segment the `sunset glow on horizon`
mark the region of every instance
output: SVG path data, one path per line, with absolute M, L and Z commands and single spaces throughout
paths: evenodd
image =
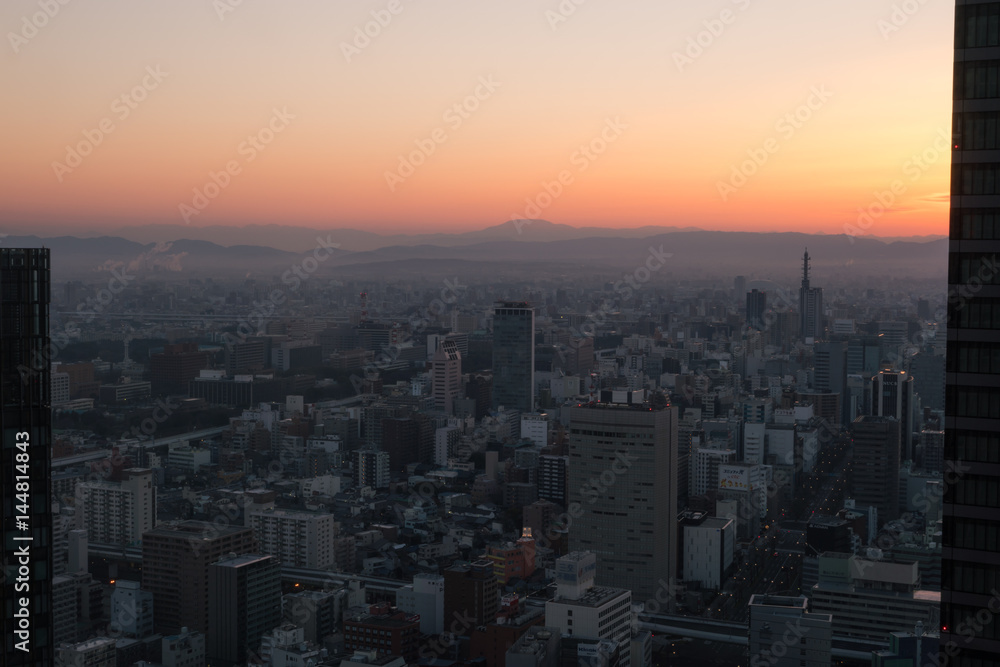
M 808 3 L 790 0 L 713 0 L 695 3 L 523 0 L 487 4 L 444 0 L 370 0 L 332 3 L 319 0 L 179 0 L 151 3 L 9 0 L 0 7 L 5 52 L 0 64 L 7 99 L 2 130 L 0 231 L 109 228 L 158 223 L 205 225 L 275 224 L 415 233 L 480 229 L 522 216 L 582 227 L 690 226 L 717 230 L 866 233 L 881 237 L 948 233 L 953 3 L 924 3 L 907 15 L 891 0 Z

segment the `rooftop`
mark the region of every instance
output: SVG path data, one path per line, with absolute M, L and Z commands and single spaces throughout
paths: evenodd
M 564 604 L 579 607 L 592 607 L 594 608 L 602 606 L 610 601 L 623 595 L 630 595 L 630 592 L 626 589 L 597 586 L 594 586 L 581 595 L 579 599 L 557 598 L 551 602 L 559 604 Z

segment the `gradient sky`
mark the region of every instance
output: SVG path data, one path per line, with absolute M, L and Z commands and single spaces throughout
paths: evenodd
M 5 94 L 0 131 L 0 230 L 160 223 L 219 224 L 270 223 L 417 232 L 482 228 L 532 211 L 529 207 L 561 173 L 567 184 L 533 216 L 576 226 L 690 225 L 705 228 L 843 233 L 896 180 L 900 195 L 862 230 L 880 236 L 947 233 L 948 153 L 942 147 L 950 130 L 953 2 L 927 0 L 913 16 L 892 13 L 899 0 L 503 0 L 399 0 L 399 14 L 387 14 L 391 0 L 70 0 L 56 12 L 35 34 L 24 23 L 41 10 L 39 0 L 4 0 L 0 7 L 0 87 Z M 385 177 L 438 128 L 445 141 L 392 190 Z M 198 214 L 183 218 L 181 204 L 195 208 L 195 194 L 232 160 L 240 171 Z M 261 151 L 240 144 L 267 127 L 276 108 L 295 116 Z M 342 49 L 373 19 L 373 11 L 392 18 L 349 62 Z M 115 128 L 70 170 L 66 151 L 103 123 Z M 465 118 L 445 113 L 476 91 L 482 77 L 501 84 Z M 768 159 L 736 190 L 719 193 L 750 152 Z M 616 119 L 626 126 L 592 159 L 578 153 Z M 118 100 L 145 79 L 154 85 L 133 110 Z M 680 68 L 676 59 L 700 33 L 704 51 Z M 815 87 L 833 95 L 801 111 Z M 717 37 L 705 27 L 727 10 L 728 25 L 715 23 Z M 800 127 L 777 123 L 799 109 Z M 157 84 L 145 72 L 158 67 L 167 75 Z M 907 161 L 924 153 L 922 166 Z

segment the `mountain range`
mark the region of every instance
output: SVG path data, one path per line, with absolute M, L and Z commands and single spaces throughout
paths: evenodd
M 743 273 L 748 275 L 791 276 L 800 270 L 802 250 L 809 249 L 817 276 L 825 274 L 943 277 L 947 263 L 946 237 L 917 237 L 900 240 L 822 234 L 706 231 L 689 228 L 646 227 L 633 229 L 579 228 L 539 221 L 512 221 L 476 232 L 382 236 L 362 230 L 322 230 L 274 226 L 228 227 L 194 227 L 166 225 L 124 228 L 118 235 L 94 237 L 64 236 L 6 236 L 2 245 L 52 248 L 55 279 L 92 276 L 116 267 L 131 271 L 208 276 L 231 273 L 266 278 L 281 273 L 314 254 L 319 239 L 339 245 L 322 264 L 321 272 L 347 277 L 444 275 L 466 270 L 467 275 L 518 274 L 528 270 L 555 275 L 637 269 L 651 254 L 670 255 L 663 272 L 687 277 Z

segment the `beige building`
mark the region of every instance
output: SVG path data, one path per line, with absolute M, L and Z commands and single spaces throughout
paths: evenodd
M 629 589 L 635 598 L 645 600 L 653 597 L 661 583 L 676 576 L 678 547 L 677 534 L 677 408 L 651 409 L 648 404 L 635 405 L 598 403 L 572 409 L 570 413 L 569 482 L 567 493 L 567 511 L 571 519 L 569 527 L 569 547 L 571 551 L 592 551 L 597 557 L 596 581 L 598 585 Z
M 286 566 L 318 569 L 327 569 L 335 567 L 334 540 L 339 534 L 339 525 L 332 514 L 269 509 L 249 512 L 249 523 L 257 541 L 259 553 L 276 556 Z
M 142 534 L 155 526 L 156 510 L 156 491 L 152 481 L 152 470 L 133 468 L 124 470 L 122 482 L 99 481 L 78 483 L 75 488 L 76 506 L 76 529 L 87 531 L 88 539 L 91 543 L 113 545 L 134 545 L 141 542 Z

